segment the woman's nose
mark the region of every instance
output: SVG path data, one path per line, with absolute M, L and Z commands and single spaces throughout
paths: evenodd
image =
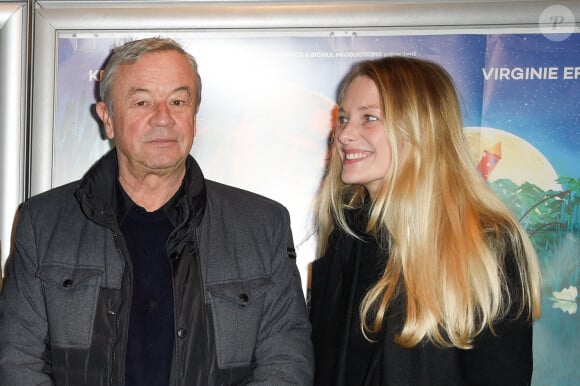
M 356 139 L 357 135 L 357 131 L 355 127 L 350 122 L 346 122 L 348 123 L 341 124 L 337 127 L 336 134 L 336 138 L 340 143 L 344 144 L 348 142 L 350 142 Z

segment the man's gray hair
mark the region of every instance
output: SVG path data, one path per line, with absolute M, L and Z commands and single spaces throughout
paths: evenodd
M 196 76 L 196 111 L 198 110 L 201 100 L 201 96 L 202 84 L 195 58 L 187 52 L 174 40 L 167 38 L 159 38 L 155 37 L 131 41 L 114 49 L 107 62 L 99 85 L 99 93 L 100 98 L 106 105 L 110 115 L 113 116 L 112 84 L 113 85 L 115 74 L 120 66 L 135 63 L 143 54 L 166 51 L 175 51 L 183 55 L 188 61 Z

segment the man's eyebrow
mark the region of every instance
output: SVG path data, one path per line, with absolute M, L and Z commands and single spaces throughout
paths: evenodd
M 184 91 L 186 92 L 188 97 L 191 98 L 192 94 L 193 95 L 191 91 L 191 87 L 189 86 L 179 86 L 181 87 L 177 87 L 171 94 L 173 94 Z
M 136 94 L 143 93 L 149 93 L 149 90 L 142 88 L 132 88 L 128 91 L 127 96 L 128 97 L 130 97 Z
M 174 93 L 182 91 L 186 91 L 190 97 L 192 95 L 191 88 L 190 86 L 185 85 L 183 86 L 177 87 L 177 88 L 173 90 L 173 94 Z
M 127 98 L 137 94 L 144 93 L 150 93 L 150 90 L 145 88 L 131 88 L 127 94 Z M 185 85 L 175 88 L 172 92 L 172 94 L 175 93 L 183 91 L 187 92 L 190 97 L 192 95 L 191 88 L 190 86 Z

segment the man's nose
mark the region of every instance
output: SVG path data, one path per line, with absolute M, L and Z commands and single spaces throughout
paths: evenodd
M 167 104 L 163 103 L 159 103 L 155 105 L 153 114 L 150 119 L 151 125 L 156 126 L 172 126 L 175 122 L 172 116 L 170 108 Z

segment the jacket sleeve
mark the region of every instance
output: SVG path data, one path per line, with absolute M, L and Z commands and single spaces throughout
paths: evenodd
M 29 211 L 24 204 L 20 212 L 14 242 L 14 250 L 7 264 L 7 273 L 0 296 L 0 385 L 52 385 L 49 361 L 47 357 L 47 348 L 45 343 L 47 339 L 47 322 L 40 281 L 35 275 L 38 267 L 38 258 L 35 246 L 35 238 Z
M 273 288 L 267 292 L 262 321 L 255 353 L 256 359 L 256 367 L 250 385 L 311 385 L 313 381 L 314 361 L 311 339 L 311 330 L 299 273 L 293 255 L 294 251 L 288 212 L 284 211 L 283 219 L 277 235 L 273 253 L 274 257 L 272 272 Z

